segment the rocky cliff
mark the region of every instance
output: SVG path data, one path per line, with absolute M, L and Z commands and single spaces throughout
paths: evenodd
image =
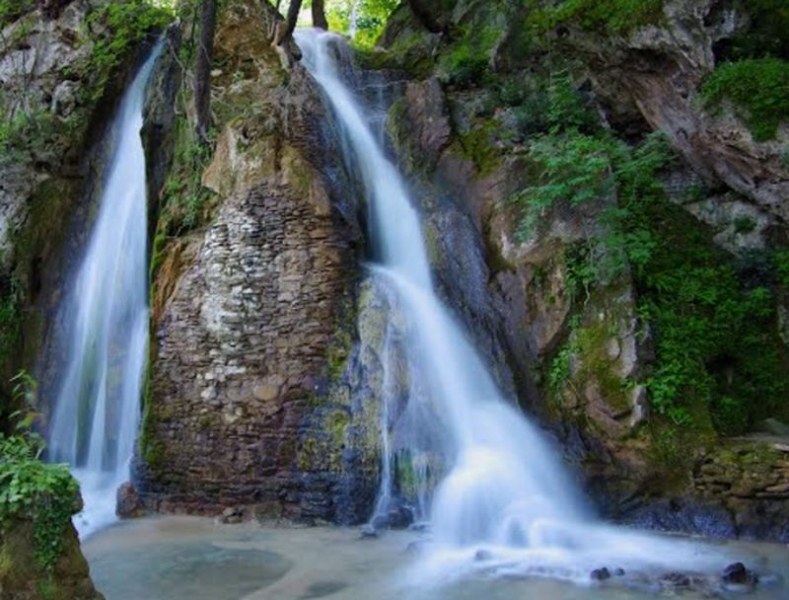
M 443 29 L 436 34 L 404 6 L 394 12 L 380 48 L 362 58 L 367 65 L 399 69 L 413 80 L 390 112 L 390 130 L 404 167 L 428 188 L 445 190 L 448 198 L 424 206 L 435 267 L 453 305 L 487 347 L 499 347 L 499 371 L 511 371 L 522 404 L 564 439 L 568 457 L 604 511 L 618 519 L 664 529 L 786 539 L 786 439 L 738 436 L 767 427 L 759 422 L 770 417 L 786 419 L 785 269 L 787 172 L 785 162 L 787 108 L 785 94 L 773 103 L 779 126 L 767 137 L 753 132 L 746 112 L 732 102 L 716 109 L 703 99 L 718 61 L 737 58 L 730 49 L 759 36 L 760 8 L 725 2 L 658 2 L 631 9 L 612 3 L 575 3 L 571 9 L 558 3 L 484 3 L 460 0 L 443 12 Z
M 424 219 L 424 232 L 440 293 L 471 332 L 504 392 L 565 442 L 567 457 L 604 511 L 614 518 L 655 527 L 786 540 L 787 444 L 780 420 L 786 420 L 788 277 L 786 114 L 778 82 L 777 125 L 752 129 L 753 110 L 726 98 L 715 104 L 715 84 L 723 58 L 772 69 L 775 49 L 765 50 L 764 0 L 747 9 L 736 1 L 573 3 L 457 0 L 442 2 L 426 23 L 404 4 L 391 17 L 381 48 L 357 57 L 363 68 L 399 83 L 386 87 L 392 152 L 411 177 Z M 260 517 L 361 522 L 369 516 L 380 471 L 379 433 L 383 338 L 398 334 L 382 318 L 389 308 L 386 290 L 362 276 L 366 245 L 356 183 L 346 172 L 332 118 L 298 59 L 298 47 L 271 47 L 281 19 L 267 1 L 227 0 L 220 12 L 212 77 L 213 128 L 205 145 L 193 134 L 192 66 L 196 50 L 193 6 L 187 4 L 151 90 L 144 133 L 149 160 L 152 290 L 151 353 L 135 478 L 144 505 L 155 510 L 214 514 L 234 505 Z M 102 154 L 100 139 L 115 98 L 145 45 L 136 43 L 164 22 L 152 15 L 115 19 L 94 1 L 74 0 L 45 17 L 33 11 L 5 24 L 0 74 L 7 125 L 1 133 L 0 319 L 12 324 L 0 336 L 6 374 L 33 361 L 69 262 L 89 222 Z M 109 57 L 101 40 L 109 33 L 125 40 L 123 52 Z
M 374 448 L 357 448 L 353 438 L 362 411 L 330 385 L 350 351 L 361 239 L 349 180 L 335 160 L 340 153 L 328 116 L 313 83 L 291 54 L 295 49 L 274 50 L 271 36 L 280 17 L 266 3 L 236 0 L 223 9 L 217 29 L 212 93 L 216 115 L 215 146 L 196 170 L 182 160 L 192 141 L 177 140 L 175 169 L 165 187 L 168 191 L 159 224 L 155 261 L 153 343 L 138 473 L 141 496 L 147 505 L 159 510 L 215 513 L 229 505 L 241 505 L 265 517 L 359 521 L 374 492 L 374 479 L 363 475 L 375 466 Z M 179 221 L 185 193 L 197 187 L 205 200 L 196 225 L 187 234 Z

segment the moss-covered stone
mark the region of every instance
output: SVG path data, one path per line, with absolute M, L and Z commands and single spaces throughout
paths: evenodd
M 103 596 L 96 591 L 90 579 L 88 565 L 80 550 L 77 534 L 69 521 L 58 542 L 62 551 L 51 569 L 42 566 L 36 557 L 34 526 L 32 522 L 22 519 L 16 519 L 6 523 L 0 532 L 0 600 L 102 600 Z

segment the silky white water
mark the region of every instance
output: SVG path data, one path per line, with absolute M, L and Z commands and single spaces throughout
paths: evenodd
M 122 100 L 113 125 L 115 144 L 111 152 L 96 220 L 83 256 L 58 314 L 65 338 L 56 342 L 62 352 L 58 390 L 48 443 L 48 454 L 51 461 L 69 463 L 80 484 L 85 508 L 74 520 L 80 535 L 84 537 L 115 520 L 116 492 L 118 486 L 129 479 L 129 467 L 138 428 L 142 377 L 146 359 L 148 327 L 146 162 L 140 134 L 146 85 L 161 47 L 161 42 L 140 69 Z
M 506 402 L 462 328 L 439 301 L 433 287 L 418 214 L 410 200 L 406 184 L 372 134 L 365 111 L 342 80 L 336 61 L 342 42 L 336 35 L 303 29 L 296 34 L 305 65 L 323 89 L 336 116 L 356 174 L 364 183 L 372 243 L 379 257 L 370 270 L 377 287 L 391 298 L 399 320 L 405 321 L 404 344 L 410 379 L 407 404 L 396 423 L 386 397 L 382 422 L 384 458 L 382 485 L 377 510 L 392 496 L 394 472 L 391 455 L 401 451 L 432 462 L 443 473 L 426 514 L 416 516 L 430 520 L 433 542 L 413 575 L 415 582 L 436 582 L 475 570 L 493 573 L 529 575 L 588 581 L 590 570 L 604 566 L 657 574 L 665 569 L 718 570 L 726 563 L 721 551 L 691 543 L 681 543 L 596 523 L 556 458 L 555 450 L 512 404 Z M 410 479 L 419 479 L 411 464 Z

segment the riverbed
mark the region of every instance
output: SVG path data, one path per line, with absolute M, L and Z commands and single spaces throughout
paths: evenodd
M 679 596 L 688 599 L 717 597 L 774 600 L 789 598 L 789 549 L 786 545 L 733 542 L 727 544 L 690 540 L 702 550 L 713 550 L 734 557 L 764 576 L 754 591 L 672 589 L 653 581 L 613 576 L 604 581 L 564 582 L 532 573 L 525 575 L 498 569 L 477 569 L 466 576 L 428 582 L 415 576 L 428 553 L 429 533 L 407 531 L 385 532 L 377 538 L 364 539 L 357 528 L 269 526 L 247 523 L 230 525 L 196 517 L 154 517 L 119 523 L 92 536 L 83 545 L 96 587 L 110 600 L 305 600 L 323 598 L 334 600 L 640 600 Z

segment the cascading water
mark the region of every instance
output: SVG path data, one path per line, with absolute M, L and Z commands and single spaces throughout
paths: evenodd
M 110 157 L 98 214 L 85 252 L 59 313 L 64 338 L 55 341 L 65 356 L 57 386 L 56 402 L 48 440 L 49 460 L 69 463 L 80 484 L 85 506 L 74 522 L 83 537 L 115 520 L 116 487 L 129 479 L 129 467 L 138 427 L 142 376 L 146 358 L 148 322 L 146 162 L 140 134 L 146 85 L 162 46 L 161 41 L 140 69 L 123 98 L 113 128 L 117 139 Z
M 382 410 L 383 447 L 385 451 L 382 486 L 376 510 L 383 510 L 392 493 L 392 456 L 404 451 L 413 456 L 441 455 L 444 475 L 433 495 L 428 515 L 433 533 L 432 551 L 422 560 L 420 575 L 431 579 L 476 568 L 588 581 L 590 570 L 605 565 L 627 569 L 718 568 L 722 555 L 705 549 L 596 523 L 586 510 L 575 489 L 556 460 L 549 444 L 518 410 L 506 402 L 467 337 L 439 301 L 434 291 L 417 211 L 412 207 L 405 183 L 378 144 L 359 105 L 342 80 L 334 58 L 342 41 L 337 35 L 303 29 L 296 34 L 306 66 L 323 89 L 338 120 L 351 164 L 364 185 L 369 216 L 371 241 L 376 249 L 377 262 L 369 271 L 405 324 L 403 337 L 410 380 L 407 403 L 398 418 L 404 424 L 399 434 L 405 441 L 400 441 L 388 397 Z M 419 461 L 411 463 L 411 479 L 430 479 L 424 472 L 414 473 Z M 384 388 L 389 387 L 385 367 Z M 385 362 L 389 351 L 380 353 Z

